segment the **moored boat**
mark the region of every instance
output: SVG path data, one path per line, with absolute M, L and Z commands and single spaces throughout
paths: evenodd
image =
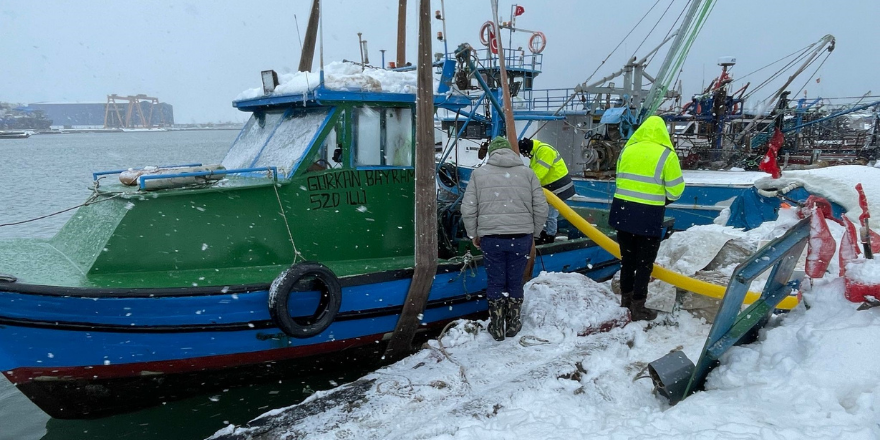
M 303 375 L 311 371 L 378 361 L 399 319 L 414 272 L 414 94 L 405 90 L 334 88 L 330 82 L 300 90 L 293 88 L 298 78 L 288 78 L 274 92 L 249 94 L 232 105 L 252 114 L 221 164 L 95 172 L 94 195 L 53 238 L 0 241 L 0 372 L 49 415 L 58 418 L 90 418 L 128 411 L 195 394 L 265 379 Z M 454 202 L 442 204 L 442 253 L 418 331 L 423 337 L 437 332 L 452 319 L 484 316 L 486 278 L 479 252 L 464 239 Z M 583 272 L 596 279 L 609 278 L 617 269 L 617 260 L 590 240 L 573 233 L 570 239 L 540 246 L 534 271 Z M 456 95 L 435 95 L 435 106 L 454 109 L 466 105 L 466 99 Z M 370 74 L 349 71 L 351 66 L 337 64 L 337 77 Z M 583 209 L 584 216 L 602 217 L 602 211 Z
M 0 139 L 24 139 L 30 137 L 32 133 L 28 131 L 0 131 Z

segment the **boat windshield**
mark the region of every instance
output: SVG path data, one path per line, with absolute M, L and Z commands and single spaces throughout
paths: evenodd
M 279 168 L 279 174 L 284 175 L 294 169 L 315 138 L 328 116 L 331 109 L 326 108 L 308 109 L 294 108 L 254 113 L 244 127 L 223 160 L 222 165 L 227 169 L 239 169 L 274 166 Z

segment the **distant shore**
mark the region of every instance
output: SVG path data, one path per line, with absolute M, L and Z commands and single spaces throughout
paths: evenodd
M 241 130 L 242 125 L 229 125 L 202 127 L 193 127 L 189 126 L 177 127 L 171 127 L 144 129 L 143 128 L 137 129 L 107 128 L 81 128 L 38 130 L 28 130 L 32 135 L 53 134 L 99 133 L 152 132 L 183 131 L 227 130 L 233 130 L 237 131 Z

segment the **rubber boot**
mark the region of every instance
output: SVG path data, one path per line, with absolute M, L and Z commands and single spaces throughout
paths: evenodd
M 508 298 L 507 301 L 506 326 L 506 331 L 505 336 L 509 338 L 515 337 L 522 328 L 521 311 L 523 300 L 522 298 Z
M 624 308 L 630 309 L 631 307 L 632 302 L 633 292 L 622 292 L 621 295 L 621 299 L 620 306 Z
M 499 298 L 501 299 L 488 300 L 489 315 L 490 321 L 487 329 L 491 336 L 497 341 L 503 341 L 505 337 L 504 332 L 504 326 L 507 309 L 507 298 Z
M 646 299 L 633 299 L 630 309 L 632 321 L 646 321 L 654 320 L 657 316 L 657 312 L 647 308 L 645 306 Z

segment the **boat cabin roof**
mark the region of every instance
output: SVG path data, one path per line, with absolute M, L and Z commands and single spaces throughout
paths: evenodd
M 243 111 L 250 112 L 264 110 L 275 107 L 288 107 L 292 105 L 300 105 L 308 107 L 318 107 L 342 102 L 370 104 L 414 104 L 416 100 L 416 95 L 409 93 L 399 93 L 364 91 L 349 91 L 333 90 L 321 87 L 317 87 L 305 93 L 270 95 L 233 101 L 233 107 Z M 452 94 L 439 95 L 434 94 L 434 105 L 441 108 L 458 109 L 470 105 L 470 100 L 467 96 Z

